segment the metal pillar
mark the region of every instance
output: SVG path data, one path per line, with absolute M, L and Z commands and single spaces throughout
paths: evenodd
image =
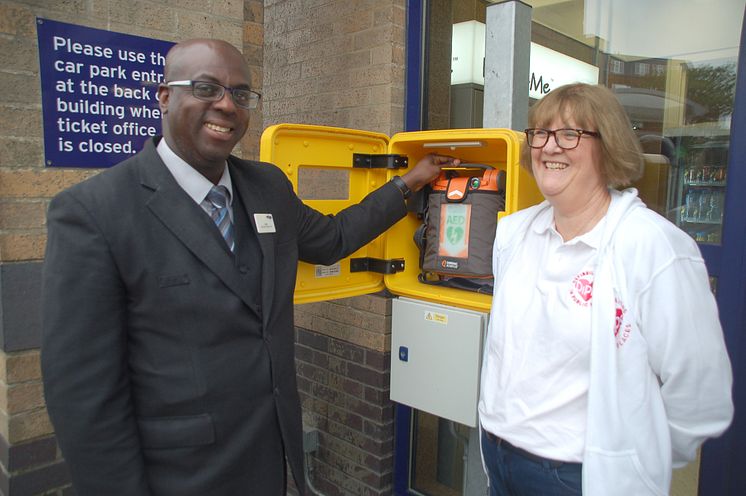
M 486 10 L 484 110 L 483 128 L 508 128 L 521 131 L 527 126 L 529 79 L 529 65 L 531 34 L 531 19 L 532 7 L 520 1 L 514 0 L 488 6 Z

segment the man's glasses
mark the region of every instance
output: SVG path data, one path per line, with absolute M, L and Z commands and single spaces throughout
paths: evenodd
M 601 133 L 580 129 L 565 128 L 553 130 L 538 128 L 529 128 L 524 131 L 526 135 L 529 147 L 539 149 L 544 147 L 548 142 L 550 135 L 554 135 L 555 140 L 558 146 L 563 149 L 568 150 L 576 148 L 579 144 L 582 136 L 586 135 L 599 138 Z
M 246 89 L 226 87 L 217 83 L 212 82 L 188 80 L 166 82 L 166 86 L 182 87 L 191 86 L 193 97 L 204 101 L 213 102 L 221 100 L 224 96 L 226 91 L 230 92 L 233 102 L 239 107 L 246 109 L 255 109 L 261 97 L 259 93 Z

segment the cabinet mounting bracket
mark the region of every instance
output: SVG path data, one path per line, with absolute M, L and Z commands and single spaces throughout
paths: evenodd
M 408 164 L 408 157 L 406 156 L 395 154 L 367 154 L 353 153 L 353 168 L 381 168 L 396 169 L 407 168 Z
M 367 257 L 365 258 L 354 258 L 350 259 L 350 272 L 372 272 L 384 274 L 393 274 L 404 271 L 405 263 L 404 259 L 398 259 L 386 260 Z

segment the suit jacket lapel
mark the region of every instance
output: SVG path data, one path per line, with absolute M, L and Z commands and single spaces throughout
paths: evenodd
M 263 323 L 266 330 L 268 326 L 268 322 L 274 297 L 275 269 L 275 235 L 268 233 L 258 233 L 254 213 L 267 213 L 267 207 L 268 203 L 264 197 L 264 192 L 251 181 L 249 171 L 243 166 L 237 164 L 232 156 L 229 160 L 229 166 L 233 187 L 238 189 L 248 216 L 250 224 L 258 239 L 262 254 L 262 279 L 261 286 Z
M 140 169 L 141 185 L 152 193 L 145 203 L 148 209 L 210 270 L 233 292 L 243 300 L 252 310 L 259 313 L 237 271 L 233 257 L 222 238 L 209 217 L 181 188 L 168 170 L 155 149 L 154 140 L 148 141 L 141 154 Z

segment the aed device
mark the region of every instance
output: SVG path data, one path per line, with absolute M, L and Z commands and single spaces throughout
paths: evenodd
M 421 257 L 420 264 L 422 271 L 419 282 L 441 285 L 489 294 L 493 292 L 492 254 L 498 213 L 505 210 L 505 172 L 483 164 L 462 163 L 459 167 L 443 169 L 440 175 L 423 191 L 427 196 L 422 215 L 423 223 L 415 233 L 415 242 L 419 248 Z
M 420 251 L 413 236 L 423 222 L 418 202 L 426 201 L 423 195 L 414 195 L 408 201 L 408 214 L 378 238 L 332 266 L 324 266 L 299 263 L 294 299 L 297 304 L 357 296 L 387 289 L 399 297 L 392 306 L 391 393 L 392 400 L 465 425 L 475 426 L 481 352 L 491 301 L 491 295 L 421 282 Z M 350 129 L 298 124 L 279 124 L 267 128 L 261 137 L 260 159 L 274 164 L 284 171 L 302 202 L 326 214 L 334 214 L 355 203 L 397 175 L 403 175 L 428 153 L 449 155 L 469 164 L 482 164 L 495 172 L 491 173 L 504 189 L 504 210 L 496 214 L 498 221 L 503 216 L 541 202 L 543 198 L 530 174 L 518 164 L 523 135 L 508 129 L 463 129 L 402 132 L 390 137 L 383 134 Z

